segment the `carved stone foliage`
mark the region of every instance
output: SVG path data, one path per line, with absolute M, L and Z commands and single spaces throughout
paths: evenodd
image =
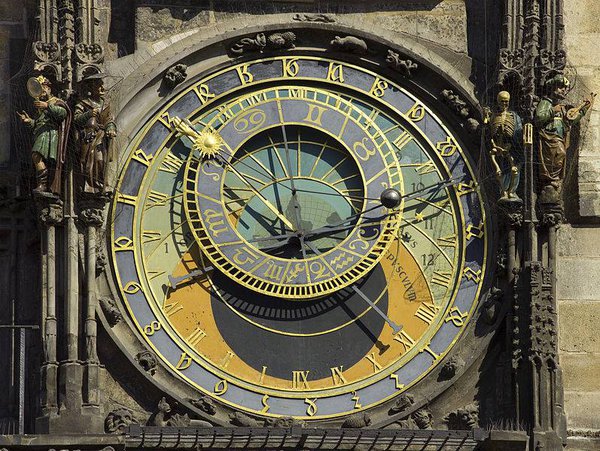
M 253 38 L 246 37 L 239 40 L 231 46 L 230 51 L 235 57 L 245 53 L 256 52 L 262 52 L 265 50 L 273 50 L 290 49 L 295 47 L 296 35 L 292 32 L 278 32 L 267 35 L 264 33 L 259 33 Z
M 444 380 L 448 380 L 453 378 L 456 374 L 458 370 L 464 366 L 464 361 L 460 357 L 454 356 L 445 362 L 441 369 L 440 374 L 440 379 Z
M 124 434 L 126 429 L 129 425 L 138 423 L 132 411 L 126 408 L 121 407 L 116 409 L 109 412 L 105 420 L 105 432 L 113 434 Z
M 342 425 L 342 428 L 362 428 L 367 427 L 371 424 L 372 420 L 371 420 L 370 416 L 365 413 L 353 415 L 346 419 Z
M 347 36 L 343 37 L 339 36 L 335 36 L 335 37 L 330 43 L 332 48 L 337 51 L 359 55 L 365 55 L 368 51 L 368 46 L 364 40 L 354 36 Z
M 463 120 L 467 130 L 472 133 L 476 131 L 479 127 L 479 121 L 472 117 L 467 102 L 452 90 L 448 89 L 441 91 L 441 97 L 444 103 L 445 103 Z
M 306 22 L 334 23 L 336 21 L 335 17 L 331 14 L 324 14 L 320 13 L 312 14 L 302 14 L 298 13 L 293 16 L 293 20 L 297 21 Z
M 212 423 L 203 420 L 191 419 L 187 413 L 182 414 L 174 411 L 170 404 L 165 397 L 162 397 L 157 406 L 156 412 L 149 418 L 147 423 L 150 425 L 160 427 L 213 427 Z M 178 403 L 173 403 L 176 408 Z
M 413 394 L 407 393 L 402 393 L 397 399 L 394 405 L 390 409 L 388 413 L 391 415 L 399 415 L 399 420 L 394 423 L 394 426 L 403 429 L 430 429 L 432 425 L 432 414 L 425 406 L 409 414 L 408 413 L 415 402 Z M 404 412 L 408 412 L 403 417 L 402 413 Z
M 76 77 L 77 81 L 81 81 L 86 75 L 96 74 L 101 72 L 101 65 L 104 60 L 104 50 L 102 46 L 96 43 L 78 43 L 75 47 L 75 52 L 77 63 Z
M 241 412 L 235 412 L 230 415 L 230 423 L 236 426 L 249 427 L 262 427 L 263 423 L 256 419 L 245 414 Z
M 486 300 L 483 305 L 482 316 L 483 321 L 489 325 L 492 325 L 496 322 L 501 305 L 503 291 L 496 287 L 492 287 L 490 291 L 487 296 Z
M 386 62 L 390 68 L 398 72 L 404 76 L 408 78 L 412 78 L 413 72 L 418 69 L 418 64 L 409 59 L 402 59 L 400 55 L 390 49 L 386 57 Z
M 39 223 L 46 227 L 57 225 L 63 220 L 63 202 L 55 196 L 45 193 L 42 195 L 36 195 L 36 205 Z
M 477 427 L 479 422 L 479 407 L 477 403 L 473 403 L 449 413 L 444 419 L 448 426 L 448 429 L 453 430 L 469 430 Z
M 113 327 L 119 322 L 123 319 L 122 315 L 119 309 L 117 308 L 115 300 L 111 297 L 102 297 L 99 299 L 99 303 L 105 316 L 111 327 Z
M 207 414 L 211 415 L 215 415 L 217 410 L 215 404 L 211 398 L 205 395 L 204 395 L 197 399 L 190 399 L 190 403 L 195 407 Z
M 556 365 L 557 347 L 557 317 L 552 294 L 552 270 L 544 267 L 537 263 L 531 265 L 531 294 L 532 300 L 530 316 L 530 359 L 540 361 L 551 362 L 552 367 Z
M 136 360 L 141 367 L 147 372 L 154 376 L 158 363 L 156 356 L 151 352 L 146 350 L 141 352 L 136 355 Z
M 106 203 L 110 200 L 110 196 L 105 193 L 83 193 L 79 204 L 80 210 L 78 218 L 85 226 L 97 227 L 101 227 L 104 221 L 103 214 Z
M 267 427 L 283 428 L 300 427 L 306 427 L 307 423 L 301 420 L 295 419 L 291 417 L 284 417 L 280 418 L 270 418 L 266 420 L 264 426 Z
M 179 63 L 172 66 L 165 72 L 164 77 L 164 82 L 168 88 L 172 89 L 183 82 L 187 77 L 187 65 Z
M 56 77 L 56 81 L 62 81 L 61 64 L 61 52 L 60 45 L 55 42 L 46 42 L 38 41 L 33 43 L 32 50 L 35 56 L 34 70 L 44 72 L 51 72 Z

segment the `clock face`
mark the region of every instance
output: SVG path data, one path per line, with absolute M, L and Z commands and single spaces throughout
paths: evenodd
M 382 404 L 423 379 L 454 346 L 472 315 L 484 280 L 486 253 L 486 221 L 477 181 L 459 142 L 425 104 L 395 83 L 359 67 L 328 59 L 295 56 L 270 58 L 234 66 L 198 80 L 164 106 L 138 132 L 120 178 L 112 209 L 112 253 L 118 288 L 139 334 L 177 377 L 224 404 L 257 415 L 294 417 L 317 420 L 346 415 Z

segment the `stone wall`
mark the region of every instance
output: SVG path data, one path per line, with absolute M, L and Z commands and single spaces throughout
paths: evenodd
M 565 403 L 570 435 L 593 435 L 593 430 L 600 430 L 600 334 L 598 326 L 600 322 L 600 226 L 563 225 L 559 231 L 558 240 L 557 289 L 559 312 L 559 339 L 560 357 L 564 375 Z M 600 3 L 596 0 L 568 0 L 564 2 L 565 38 L 569 62 L 575 69 L 578 75 L 578 93 L 583 94 L 587 91 L 600 92 L 600 52 L 597 47 L 600 40 Z M 596 101 L 588 123 L 582 126 L 578 165 L 579 218 L 573 220 L 579 222 L 596 222 L 600 215 L 600 103 Z M 588 449 L 583 442 L 569 439 L 573 449 Z M 599 442 L 589 446 L 600 446 Z M 578 172 L 572 171 L 574 177 Z

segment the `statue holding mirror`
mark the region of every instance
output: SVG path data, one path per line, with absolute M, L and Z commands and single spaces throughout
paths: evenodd
M 61 194 L 62 170 L 65 160 L 67 142 L 71 116 L 69 108 L 65 102 L 52 94 L 51 83 L 46 77 L 40 75 L 29 79 L 27 83 L 27 90 L 33 99 L 36 110 L 35 118 L 30 117 L 28 113 L 24 111 L 17 113 L 22 122 L 32 130 L 33 142 L 31 153 L 32 162 L 35 169 L 36 185 L 34 192 L 49 192 L 57 195 Z

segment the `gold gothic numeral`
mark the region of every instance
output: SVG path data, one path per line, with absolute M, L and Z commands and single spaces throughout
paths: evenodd
M 181 356 L 176 366 L 176 369 L 180 370 L 184 370 L 190 367 L 193 361 L 191 357 L 186 352 L 182 352 Z
M 261 410 L 262 413 L 266 413 L 270 409 L 270 405 L 268 403 L 269 396 L 266 393 L 262 398 L 261 402 L 262 402 L 263 407 Z
M 447 157 L 451 156 L 457 151 L 458 147 L 453 138 L 448 136 L 445 141 L 437 142 L 436 148 L 442 157 Z
M 264 382 L 264 378 L 265 378 L 268 367 L 267 366 L 263 366 L 262 368 L 261 375 L 259 379 L 259 384 L 263 384 Z
M 154 157 L 155 156 L 146 154 L 142 149 L 138 149 L 132 154 L 132 159 L 137 161 L 142 164 L 146 166 L 149 166 Z
M 194 347 L 203 339 L 207 336 L 207 334 L 201 327 L 197 326 L 188 336 L 186 339 L 190 346 Z
M 308 375 L 310 371 L 309 370 L 303 371 L 305 370 L 298 370 L 296 371 L 292 371 L 292 389 L 310 389 L 308 381 Z
M 451 278 L 452 274 L 450 272 L 434 271 L 431 281 L 433 283 L 447 288 L 451 282 Z
M 254 81 L 254 77 L 253 74 L 248 71 L 249 67 L 248 64 L 236 67 L 236 69 L 242 85 L 245 85 Z
M 483 222 L 481 222 L 477 225 L 471 224 L 467 225 L 466 230 L 466 239 L 468 240 L 474 237 L 478 238 L 482 238 L 484 233 L 483 228 Z
M 166 316 L 171 317 L 173 316 L 180 311 L 183 310 L 184 307 L 177 302 L 175 301 L 176 302 L 165 303 L 163 306 L 163 312 L 164 312 Z
M 152 270 L 148 270 L 147 273 L 149 280 L 153 280 L 158 277 L 163 275 L 167 272 L 166 271 Z
M 468 312 L 462 312 L 456 307 L 452 307 L 449 311 L 447 316 L 444 322 L 452 322 L 454 326 L 459 328 L 464 326 L 464 321 L 468 316 Z
M 424 118 L 426 112 L 425 108 L 421 104 L 417 102 L 407 111 L 406 116 L 413 122 L 418 122 Z
M 481 269 L 475 270 L 473 268 L 466 266 L 463 272 L 463 276 L 469 280 L 471 280 L 475 282 L 475 283 L 479 283 L 481 279 Z
M 145 210 L 158 206 L 165 206 L 168 199 L 168 195 L 164 193 L 155 190 L 151 190 L 148 194 L 146 203 Z
M 139 283 L 132 281 L 130 281 L 123 287 L 123 291 L 128 294 L 134 294 L 142 290 L 142 288 Z
M 353 146 L 353 150 L 356 155 L 360 160 L 365 161 L 369 160 L 370 157 L 376 154 L 376 149 L 369 149 L 364 142 L 370 140 L 366 137 L 362 137 L 364 138 L 360 141 L 355 142 Z
M 307 398 L 303 401 L 307 404 L 306 414 L 309 416 L 313 416 L 317 413 L 318 409 L 316 404 L 317 398 L 311 400 Z
M 415 316 L 430 325 L 438 312 L 441 308 L 433 303 L 422 302 L 416 312 L 414 316 Z
M 343 65 L 330 62 L 327 74 L 327 78 L 328 80 L 337 82 L 344 83 Z
M 228 388 L 228 384 L 226 380 L 220 380 L 215 384 L 214 389 L 214 393 L 219 396 L 220 396 L 226 393 Z
M 144 333 L 148 336 L 153 336 L 156 331 L 160 330 L 162 326 L 161 325 L 158 321 L 154 320 L 149 324 L 143 327 L 143 329 Z
M 283 65 L 283 76 L 286 77 L 295 77 L 298 75 L 299 71 L 298 59 L 297 58 L 293 58 L 289 59 L 285 58 L 282 63 Z
M 346 384 L 347 382 L 343 374 L 343 366 L 338 366 L 340 367 L 334 367 L 330 368 L 331 374 L 333 380 L 333 384 L 337 386 L 338 385 Z
M 317 125 L 322 126 L 322 117 L 323 113 L 327 110 L 325 107 L 318 106 L 313 104 L 308 104 L 309 109 L 304 121 L 312 123 Z
M 129 238 L 125 236 L 121 236 L 114 241 L 115 251 L 124 251 L 133 250 L 133 241 Z
M 420 175 L 425 175 L 436 171 L 436 167 L 433 161 L 430 160 L 426 162 L 421 164 L 419 164 L 416 168 L 416 172 Z
M 209 88 L 207 85 L 203 84 L 199 84 L 194 87 L 194 91 L 198 97 L 201 103 L 202 104 L 206 103 L 210 98 L 214 98 L 215 94 L 210 92 Z
M 404 346 L 404 352 L 406 352 L 415 344 L 415 340 L 406 332 L 403 330 L 394 336 L 394 340 L 397 341 Z
M 456 247 L 457 243 L 457 235 L 453 234 L 454 235 L 450 235 L 443 237 L 439 237 L 437 240 L 438 245 L 441 247 L 452 247 L 452 248 Z
M 167 153 L 163 160 L 159 169 L 160 171 L 172 173 L 177 173 L 183 164 L 183 160 L 171 153 Z
M 389 376 L 390 378 L 390 379 L 394 380 L 396 389 L 402 389 L 404 386 L 405 385 L 399 382 L 399 378 L 397 374 L 394 373 Z
M 137 196 L 129 195 L 121 193 L 119 193 L 117 197 L 117 201 L 126 204 L 130 205 L 135 206 L 137 201 Z
M 385 94 L 385 92 L 389 85 L 386 81 L 376 78 L 369 92 L 372 95 L 379 98 L 383 97 Z
M 433 358 L 435 362 L 436 361 L 440 359 L 440 356 L 436 353 L 430 348 L 430 345 L 426 345 L 421 351 L 422 352 L 426 352 L 430 354 Z
M 373 353 L 366 355 L 366 359 L 370 361 L 373 367 L 373 372 L 376 373 L 382 369 L 382 366 L 376 361 L 375 357 L 375 353 L 373 351 Z
M 160 240 L 161 238 L 161 233 L 157 231 L 145 230 L 144 230 L 141 235 L 142 243 L 146 244 L 147 243 Z
M 353 397 L 351 398 L 354 403 L 354 409 L 360 409 L 362 408 L 362 404 L 359 403 L 360 399 L 360 398 L 355 391 L 352 392 Z

